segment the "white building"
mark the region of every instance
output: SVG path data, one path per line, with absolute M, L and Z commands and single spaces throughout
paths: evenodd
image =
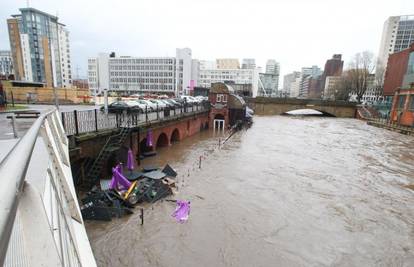
M 7 19 L 10 45 L 11 49 L 16 80 L 21 80 L 44 83 L 48 86 L 61 87 L 71 87 L 72 81 L 70 61 L 69 36 L 69 32 L 65 29 L 65 25 L 60 23 L 57 17 L 36 9 L 27 7 L 29 8 L 20 8 L 20 14 L 12 15 L 13 18 Z
M 198 81 L 198 85 L 202 87 L 210 88 L 212 83 L 221 82 L 231 82 L 237 84 L 252 84 L 252 96 L 256 97 L 258 93 L 258 83 L 259 73 L 257 69 L 221 69 L 215 68 L 211 69 L 207 68 L 200 68 L 199 77 Z
M 220 59 L 216 59 L 216 67 L 219 69 L 238 69 L 240 68 L 240 64 L 238 59 L 234 58 L 222 58 Z
M 384 75 L 383 70 L 387 69 L 386 68 L 389 54 L 395 53 L 408 48 L 410 44 L 414 42 L 414 15 L 409 15 L 405 16 L 391 16 L 384 22 L 382 35 L 381 39 L 380 48 L 378 55 L 377 70 L 377 75 L 379 74 Z
M 242 69 L 255 69 L 256 67 L 255 59 L 253 58 L 246 58 L 242 60 Z
M 14 74 L 13 69 L 12 58 L 11 51 L 5 50 L 0 50 L 0 75 L 7 75 Z
M 289 96 L 295 98 L 299 97 L 300 91 L 302 80 L 302 76 L 299 76 L 298 78 L 297 76 L 293 82 L 291 82 L 290 87 Z
M 295 71 L 286 75 L 284 75 L 283 84 L 283 93 L 291 97 L 294 97 L 292 93 L 291 92 L 292 83 L 296 81 L 296 79 L 300 77 L 301 73 L 297 71 Z
M 88 81 L 92 93 L 100 94 L 104 88 L 110 91 L 116 91 L 136 93 L 150 93 L 173 94 L 177 95 L 187 93 L 191 86 L 197 85 L 192 74 L 193 69 L 198 69 L 197 62 L 192 60 L 191 49 L 185 48 L 183 49 L 177 49 L 177 53 L 176 57 L 132 57 L 126 56 L 116 57 L 113 53 L 112 57 L 108 54 L 99 54 L 98 57 L 88 59 Z
M 335 90 L 337 87 L 338 82 L 340 82 L 342 78 L 341 76 L 327 76 L 325 80 L 325 85 L 323 93 L 323 99 L 328 100 L 335 100 L 335 94 L 336 94 Z
M 322 74 L 323 72 L 318 66 L 314 65 L 310 67 L 302 67 L 302 68 L 301 72 L 303 77 L 310 76 L 312 76 L 312 78 L 316 78 Z
M 58 35 L 59 49 L 59 53 L 61 68 L 61 73 L 62 87 L 72 87 L 72 70 L 70 54 L 69 37 L 69 32 L 65 27 L 65 25 L 59 23 L 58 26 Z

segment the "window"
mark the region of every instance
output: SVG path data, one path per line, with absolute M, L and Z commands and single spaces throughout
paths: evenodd
M 406 96 L 400 95 L 398 101 L 398 110 L 402 110 L 404 107 Z
M 217 94 L 216 102 L 227 102 L 227 95 L 223 94 Z
M 408 108 L 409 110 L 414 112 L 414 95 L 412 95 L 410 96 L 409 107 Z
M 414 52 L 411 52 L 409 56 L 408 64 L 407 69 L 407 74 L 414 74 Z

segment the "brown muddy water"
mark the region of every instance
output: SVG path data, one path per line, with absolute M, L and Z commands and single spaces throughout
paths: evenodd
M 414 266 L 414 191 L 406 187 L 414 182 L 414 138 L 370 126 L 358 120 L 329 118 L 272 116 L 274 117 L 255 117 L 253 126 L 249 130 L 236 133 L 221 149 L 217 149 L 218 137 L 206 132 L 161 150 L 156 158 L 144 161 L 144 165 L 169 162 L 179 173 L 179 195 L 170 198 L 191 200 L 191 213 L 188 223 L 177 224 L 171 216 L 176 204 L 171 202 L 161 201 L 151 206 L 145 206 L 145 225 L 140 225 L 139 210 L 129 217 L 114 219 L 109 223 L 87 222 L 87 231 L 99 266 Z M 198 170 L 198 161 L 200 155 L 204 156 L 202 168 Z

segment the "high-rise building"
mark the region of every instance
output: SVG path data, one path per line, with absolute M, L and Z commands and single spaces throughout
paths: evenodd
M 326 60 L 324 71 L 319 80 L 319 85 L 317 89 L 314 93 L 313 91 L 313 96 L 316 98 L 323 98 L 327 99 L 332 97 L 331 88 L 332 90 L 334 83 L 339 79 L 331 78 L 330 78 L 328 86 L 325 86 L 327 81 L 328 76 L 329 77 L 339 77 L 342 75 L 344 62 L 343 62 L 341 54 L 334 54 L 331 59 Z
M 7 50 L 0 50 L 0 75 L 9 75 L 14 74 L 13 70 L 12 57 L 11 52 Z
M 261 88 L 261 90 L 259 90 L 259 95 L 269 96 L 278 96 L 278 90 L 279 78 L 280 68 L 279 63 L 275 61 L 277 60 L 271 59 L 267 61 L 266 65 L 266 69 L 265 73 L 260 73 L 259 77 L 260 79 L 260 84 L 259 88 Z
M 277 61 L 273 59 L 268 59 L 266 63 L 266 68 L 265 73 L 279 75 L 280 73 L 280 65 Z
M 222 58 L 220 59 L 216 59 L 216 65 L 217 69 L 238 69 L 240 68 L 240 64 L 238 59 L 232 58 Z
M 109 54 L 101 53 L 96 57 L 88 59 L 88 75 L 89 87 L 92 93 L 100 94 L 104 88 L 112 91 L 132 92 L 141 93 L 158 93 L 179 95 L 188 93 L 190 88 L 196 85 L 194 78 L 192 72 L 194 69 L 198 70 L 198 62 L 192 59 L 190 48 L 176 49 L 177 54 L 176 57 L 138 57 L 122 56 L 118 57 L 113 53 Z
M 253 58 L 246 58 L 242 60 L 242 69 L 255 69 L 256 67 L 255 59 Z
M 414 42 L 414 15 L 406 15 L 404 16 L 391 16 L 384 22 L 382 35 L 381 40 L 379 53 L 378 54 L 377 71 L 376 75 L 383 75 L 387 65 L 389 55 L 403 50 L 408 48 L 410 44 Z
M 311 77 L 316 78 L 322 74 L 322 71 L 318 66 L 314 65 L 310 67 L 303 67 L 301 71 L 303 77 L 309 76 L 313 76 Z
M 44 83 L 48 86 L 63 87 L 71 87 L 72 79 L 69 40 L 69 33 L 66 29 L 64 24 L 58 22 L 58 17 L 54 16 L 33 8 L 20 8 L 21 14 L 14 15 L 7 20 L 11 50 L 16 79 Z
M 294 97 L 292 93 L 291 92 L 292 83 L 296 81 L 296 79 L 300 77 L 301 73 L 297 71 L 295 71 L 284 76 L 283 81 L 283 89 L 282 89 L 284 94 L 289 96 Z

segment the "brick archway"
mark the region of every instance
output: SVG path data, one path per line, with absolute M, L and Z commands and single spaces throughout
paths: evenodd
M 175 128 L 172 132 L 171 134 L 170 141 L 171 144 L 177 142 L 181 140 L 180 136 L 180 132 L 179 132 L 178 128 Z
M 158 137 L 156 143 L 156 148 L 160 147 L 164 147 L 169 146 L 169 139 L 166 133 L 162 132 Z

